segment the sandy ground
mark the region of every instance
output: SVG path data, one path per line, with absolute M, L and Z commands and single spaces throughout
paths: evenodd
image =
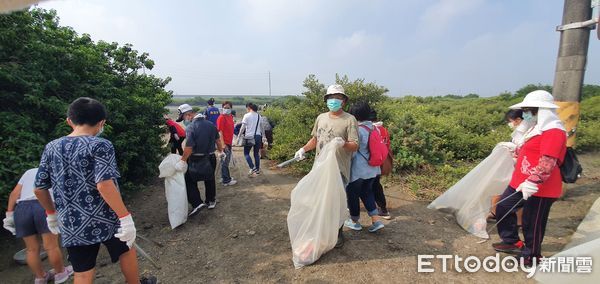
M 238 148 L 235 152 L 236 166 L 233 173 L 240 183 L 232 187 L 217 186 L 217 209 L 205 210 L 177 229 L 170 230 L 162 181 L 156 179 L 153 186 L 129 200 L 128 206 L 133 213 L 139 233 L 160 243 L 163 247 L 138 239 L 138 243 L 161 265 L 162 269 L 156 269 L 147 260 L 140 258 L 140 273 L 156 275 L 161 283 L 205 283 L 209 282 L 236 283 L 280 282 L 337 283 L 406 283 L 411 282 L 440 283 L 512 283 L 535 282 L 525 277 L 525 273 L 441 272 L 441 262 L 434 262 L 435 273 L 417 273 L 417 254 L 451 254 L 465 258 L 472 255 L 482 257 L 495 254 L 490 244 L 499 240 L 493 232 L 492 239 L 484 243 L 478 243 L 481 239 L 468 234 L 457 225 L 452 215 L 426 209 L 427 202 L 412 200 L 399 185 L 386 185 L 386 192 L 393 219 L 386 222 L 386 227 L 377 233 L 345 231 L 346 242 L 343 248 L 331 250 L 312 266 L 297 270 L 293 268 L 291 250 L 286 222 L 290 193 L 299 179 L 283 172 L 264 169 L 263 175 L 255 178 L 247 178 L 247 166 Z M 585 176 L 575 185 L 569 185 L 565 195 L 552 209 L 543 248 L 544 255 L 552 255 L 562 249 L 592 204 L 600 195 L 600 161 L 598 154 L 581 156 Z M 21 240 L 16 240 L 2 230 L 0 246 L 0 283 L 31 283 L 33 278 L 26 266 L 17 265 L 12 260 L 12 254 L 23 247 Z M 118 265 L 111 264 L 104 249 L 98 259 L 97 283 L 123 283 Z M 370 222 L 363 211 L 362 222 L 366 227 Z

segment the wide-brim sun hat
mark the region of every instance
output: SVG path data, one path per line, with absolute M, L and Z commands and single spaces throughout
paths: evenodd
M 537 90 L 531 92 L 527 94 L 522 102 L 508 107 L 511 109 L 534 108 L 540 108 L 557 109 L 560 107 L 554 103 L 554 99 L 552 95 L 548 92 L 544 90 Z
M 344 87 L 338 84 L 328 86 L 326 94 L 323 97 L 324 101 L 327 101 L 329 95 L 339 94 L 343 96 L 344 96 L 345 100 L 348 100 L 349 98 L 345 93 Z
M 193 111 L 193 108 L 188 104 L 183 104 L 178 107 L 178 111 L 179 115 L 177 120 L 175 121 L 177 122 L 181 122 L 183 119 L 183 115 L 188 112 Z

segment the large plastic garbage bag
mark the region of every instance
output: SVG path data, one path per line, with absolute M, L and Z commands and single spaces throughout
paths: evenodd
M 428 207 L 430 209 L 436 209 L 450 212 L 454 214 L 459 225 L 472 234 L 481 238 L 489 238 L 486 228 L 486 219 L 491 207 L 491 200 L 494 195 L 500 194 L 505 190 L 509 183 L 514 169 L 514 162 L 509 147 L 500 143 L 493 149 L 492 153 L 481 162 L 459 181 L 444 193 L 432 202 Z
M 347 215 L 346 195 L 336 156 L 337 147 L 332 143 L 328 143 L 321 151 L 309 173 L 301 179 L 291 193 L 291 207 L 287 218 L 288 228 L 293 254 L 293 261 L 296 269 L 314 263 L 325 253 L 334 248 L 337 241 L 338 231 Z
M 588 213 L 577 228 L 576 232 L 572 235 L 570 243 L 565 247 L 563 251 L 550 257 L 554 261 L 549 261 L 545 264 L 538 263 L 535 278 L 538 282 L 546 284 L 563 283 L 592 284 L 600 283 L 600 270 L 598 266 L 598 261 L 600 261 L 600 198 L 598 198 L 591 207 Z
M 181 158 L 181 156 L 174 154 L 170 154 L 163 160 L 159 166 L 159 178 L 165 178 L 165 193 L 168 204 L 168 215 L 170 224 L 172 229 L 176 228 L 187 221 L 188 211 L 188 205 L 186 188 L 184 176 L 185 171 L 177 171 L 175 165 Z

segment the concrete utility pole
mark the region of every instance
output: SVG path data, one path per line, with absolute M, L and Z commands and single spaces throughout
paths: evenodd
M 269 91 L 269 96 L 271 96 L 271 75 L 270 71 L 268 71 L 268 75 Z
M 579 118 L 579 105 L 587 60 L 587 56 L 590 33 L 590 26 L 579 27 L 571 24 L 585 22 L 590 20 L 592 16 L 591 0 L 565 0 L 562 23 L 557 29 L 561 32 L 560 43 L 553 87 L 553 93 L 555 100 L 560 107 L 558 111 L 559 116 L 564 123 L 570 136 L 567 142 L 567 147 L 573 147 L 575 144 L 576 129 Z

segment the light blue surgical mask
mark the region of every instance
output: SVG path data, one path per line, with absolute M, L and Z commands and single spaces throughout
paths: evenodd
M 537 118 L 537 116 L 533 115 L 531 111 L 526 111 L 528 112 L 523 112 L 523 119 L 528 122 L 534 122 Z
M 102 134 L 104 130 L 104 126 L 102 126 L 99 131 L 95 136 L 97 137 L 101 135 Z
M 227 115 L 231 114 L 231 109 L 222 109 L 222 113 Z
M 338 99 L 327 99 L 327 106 L 330 111 L 335 112 L 339 111 L 341 109 L 342 105 L 342 100 Z
M 187 127 L 191 122 L 192 121 L 184 120 L 183 122 L 184 126 L 186 126 Z

